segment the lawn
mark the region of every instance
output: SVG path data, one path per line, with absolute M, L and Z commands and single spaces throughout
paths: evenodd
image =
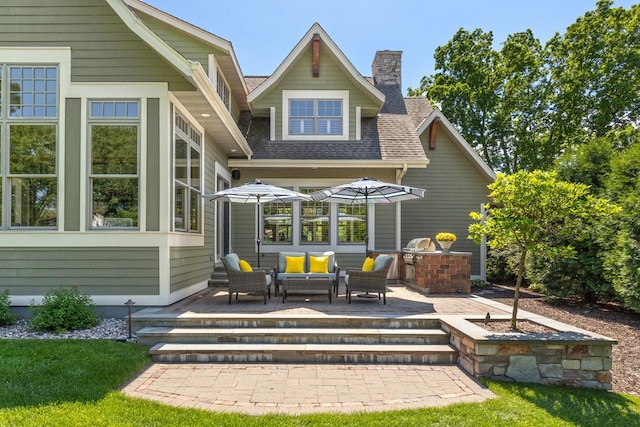
M 460 404 L 439 408 L 374 413 L 338 415 L 322 414 L 298 416 L 274 415 L 255 417 L 237 414 L 226 414 L 179 408 L 127 397 L 118 391 L 119 387 L 150 363 L 147 348 L 133 344 L 99 340 L 0 340 L 0 426 L 185 426 L 189 425 L 216 426 L 305 426 L 309 425 L 346 426 L 504 426 L 640 426 L 640 397 L 609 392 L 580 389 L 568 389 L 538 385 L 528 385 L 487 381 L 487 386 L 499 397 L 482 403 Z

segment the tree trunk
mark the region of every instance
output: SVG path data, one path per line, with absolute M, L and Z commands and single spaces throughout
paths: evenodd
M 518 268 L 517 278 L 514 295 L 512 316 L 511 321 L 511 328 L 516 330 L 517 326 L 517 314 L 520 288 L 524 274 L 525 269 L 526 251 L 523 247 L 520 258 Z

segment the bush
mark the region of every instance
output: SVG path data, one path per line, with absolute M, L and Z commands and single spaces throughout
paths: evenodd
M 30 327 L 37 331 L 52 331 L 56 333 L 61 333 L 69 330 L 86 329 L 96 326 L 100 321 L 94 312 L 94 305 L 92 300 L 88 295 L 79 293 L 78 289 L 74 287 L 70 289 L 60 289 L 48 292 L 43 299 L 41 306 L 32 305 L 31 310 L 34 315 L 30 322 Z
M 475 280 L 471 280 L 471 287 L 476 288 L 483 288 L 488 286 L 491 284 L 481 279 L 473 279 Z
M 10 311 L 9 291 L 7 290 L 0 294 L 0 326 L 6 326 L 14 324 L 17 319 L 17 317 Z
M 510 282 L 514 280 L 516 276 L 516 269 L 518 257 L 518 253 L 510 248 L 497 249 L 489 248 L 487 256 L 487 280 L 495 282 Z

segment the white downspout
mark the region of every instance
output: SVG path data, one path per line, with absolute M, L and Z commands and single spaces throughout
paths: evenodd
M 402 246 L 401 237 L 402 226 L 401 221 L 401 203 L 396 203 L 396 228 L 395 232 L 396 238 L 395 250 L 401 250 Z M 407 172 L 408 168 L 407 163 L 404 163 L 401 170 L 396 170 L 396 184 L 400 184 L 402 179 Z

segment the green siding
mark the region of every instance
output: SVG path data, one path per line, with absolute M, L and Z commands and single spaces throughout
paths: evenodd
M 458 239 L 451 249 L 455 251 L 472 252 L 472 275 L 480 275 L 480 250 L 478 245 L 467 239 L 469 226 L 472 221 L 468 214 L 472 211 L 479 211 L 481 204 L 488 202 L 488 190 L 486 186 L 490 183 L 474 166 L 444 131 L 440 131 L 437 136 L 435 151 L 424 147 L 431 164 L 425 169 L 410 169 L 403 179 L 403 184 L 427 189 L 426 198 L 404 203 L 402 209 L 402 244 L 406 245 L 411 239 L 418 237 L 429 237 L 433 239 L 438 232 L 448 231 L 455 233 Z
M 170 90 L 194 90 L 193 86 L 125 25 L 106 2 L 98 0 L 3 0 L 0 6 L 0 46 L 71 46 L 72 65 L 71 78 L 73 82 L 168 82 Z
M 312 78 L 312 55 L 310 46 L 302 52 L 297 62 L 293 64 L 276 87 L 272 89 L 251 105 L 258 116 L 262 111 L 263 115 L 269 115 L 269 107 L 276 106 L 276 139 L 282 139 L 282 90 L 349 90 L 349 139 L 355 139 L 355 110 L 356 106 L 362 107 L 362 116 L 371 115 L 378 111 L 377 105 L 359 88 L 353 83 L 347 73 L 342 67 L 331 51 L 322 45 L 320 52 L 320 72 L 317 78 Z
M 394 250 L 396 245 L 396 208 L 395 204 L 385 205 L 380 204 L 375 206 L 375 247 L 371 245 L 370 249 L 387 250 Z M 407 204 L 412 202 L 406 202 Z
M 182 55 L 192 61 L 199 62 L 207 73 L 209 72 L 208 67 L 208 55 L 213 54 L 217 56 L 228 55 L 227 53 L 195 38 L 188 34 L 159 20 L 138 11 L 136 13 L 143 21 L 147 25 L 158 35 L 168 43 Z
M 210 261 L 211 255 L 202 247 L 173 247 L 170 252 L 170 292 L 174 292 L 209 279 L 212 270 L 212 262 Z
M 159 99 L 155 98 L 151 98 L 147 100 L 147 166 L 146 187 L 147 185 L 146 200 L 147 207 L 146 214 L 146 227 L 147 231 L 160 231 L 160 201 L 159 197 L 160 191 L 160 122 Z
M 75 286 L 83 293 L 94 295 L 125 295 L 129 294 L 152 295 L 159 295 L 159 252 L 157 248 L 127 247 L 109 248 L 89 247 L 67 248 L 50 248 L 30 247 L 28 248 L 0 248 L 0 290 L 8 289 L 13 295 L 40 295 L 63 286 Z
M 80 212 L 78 208 L 80 205 L 80 189 L 81 175 L 80 171 L 81 161 L 80 151 L 81 145 L 81 99 L 66 99 L 65 124 L 65 163 L 64 167 L 65 173 L 65 210 L 64 227 L 66 231 L 80 231 Z

